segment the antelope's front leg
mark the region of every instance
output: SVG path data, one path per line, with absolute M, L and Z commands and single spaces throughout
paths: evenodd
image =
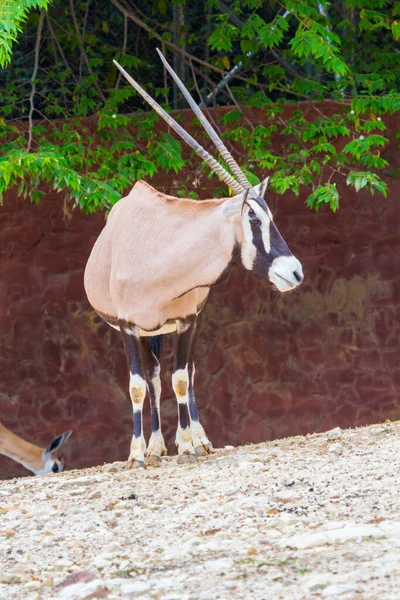
M 178 426 L 176 440 L 179 455 L 178 463 L 196 462 L 199 455 L 206 454 L 213 450 L 212 445 L 207 438 L 203 428 L 200 423 L 196 407 L 193 388 L 194 370 L 194 364 L 192 359 L 197 326 L 197 318 L 178 322 L 174 370 L 172 378 L 173 387 L 178 403 Z
M 176 396 L 178 409 L 178 424 L 175 443 L 178 447 L 178 463 L 186 463 L 197 462 L 197 457 L 194 449 L 191 432 L 189 425 L 188 403 L 189 397 L 189 378 L 188 363 L 193 337 L 193 332 L 195 328 L 195 319 L 188 321 L 178 321 L 176 338 L 174 367 L 172 377 L 172 385 Z
M 143 363 L 142 346 L 139 334 L 139 329 L 135 327 L 131 329 L 124 328 L 120 326 L 128 362 L 130 374 L 129 389 L 131 399 L 133 407 L 133 413 L 134 431 L 131 443 L 127 467 L 134 468 L 144 466 L 144 457 L 146 448 L 146 444 L 143 432 L 142 413 L 147 388 Z
M 203 427 L 200 422 L 197 410 L 194 392 L 194 382 L 195 366 L 192 360 L 189 365 L 189 405 L 190 427 L 194 449 L 197 456 L 203 456 L 214 452 L 212 444 L 207 437 Z M 192 345 L 192 351 L 193 349 L 193 343 Z

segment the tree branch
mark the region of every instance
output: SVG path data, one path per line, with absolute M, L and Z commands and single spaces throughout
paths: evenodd
M 172 42 L 163 38 L 163 37 L 156 32 L 141 19 L 131 12 L 131 10 L 125 7 L 117 0 L 110 0 L 113 5 L 117 8 L 131 20 L 150 34 L 154 38 L 180 53 L 188 59 L 190 59 L 213 71 L 223 75 L 227 75 L 227 71 L 214 66 L 203 60 L 196 57 Z M 246 82 L 247 78 L 234 76 L 234 77 Z
M 34 99 L 36 88 L 36 77 L 38 69 L 41 38 L 45 13 L 43 8 L 40 13 L 36 39 L 35 48 L 34 68 L 32 73 L 31 82 L 32 87 L 30 96 L 29 101 L 30 101 L 29 120 L 28 141 L 27 148 L 27 152 L 30 152 L 33 139 L 32 133 L 33 121 L 34 103 Z
M 81 37 L 82 41 L 81 52 L 79 66 L 79 79 L 81 79 L 82 70 L 83 56 L 84 38 L 85 38 L 87 23 L 89 8 L 90 4 L 90 0 L 87 0 L 86 4 L 86 8 L 84 18 Z
M 93 75 L 91 68 L 89 64 L 87 56 L 85 51 L 83 42 L 76 17 L 74 5 L 74 0 L 70 0 L 70 6 L 71 14 L 75 29 L 77 37 L 79 41 L 81 48 L 82 55 L 87 67 L 89 74 Z M 104 103 L 107 101 L 103 93 L 96 80 L 92 81 Z
M 128 24 L 128 20 L 126 15 L 125 14 L 123 15 L 124 21 L 124 32 L 123 45 L 122 49 L 121 56 L 124 56 L 126 52 L 127 42 Z M 116 84 L 114 89 L 118 89 L 122 74 L 119 70 L 119 72 Z
M 65 55 L 56 35 L 55 34 L 49 15 L 46 12 L 46 22 L 53 40 L 56 45 L 64 64 L 66 68 L 70 73 L 73 80 L 77 83 L 77 79 L 73 71 L 70 67 L 66 59 Z

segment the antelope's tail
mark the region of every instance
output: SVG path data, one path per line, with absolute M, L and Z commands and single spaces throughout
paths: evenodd
M 150 337 L 151 349 L 153 353 L 156 357 L 158 359 L 160 358 L 162 343 L 162 335 L 155 335 L 157 336 L 152 336 Z

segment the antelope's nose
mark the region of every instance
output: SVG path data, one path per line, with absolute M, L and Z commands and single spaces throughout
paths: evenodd
M 304 277 L 304 275 L 298 271 L 296 269 L 293 273 L 293 275 L 295 279 L 298 283 L 301 283 L 303 281 Z

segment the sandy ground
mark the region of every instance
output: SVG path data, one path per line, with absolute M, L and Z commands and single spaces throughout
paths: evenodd
M 48 599 L 137 598 L 144 600 L 246 599 L 283 600 L 322 598 L 346 600 L 398 600 L 400 596 L 400 512 L 399 477 L 400 425 L 395 422 L 363 428 L 294 438 L 237 448 L 226 448 L 194 465 L 178 465 L 175 457 L 167 458 L 160 467 L 127 471 L 121 463 L 83 470 L 0 482 L 0 598 L 28 600 Z

